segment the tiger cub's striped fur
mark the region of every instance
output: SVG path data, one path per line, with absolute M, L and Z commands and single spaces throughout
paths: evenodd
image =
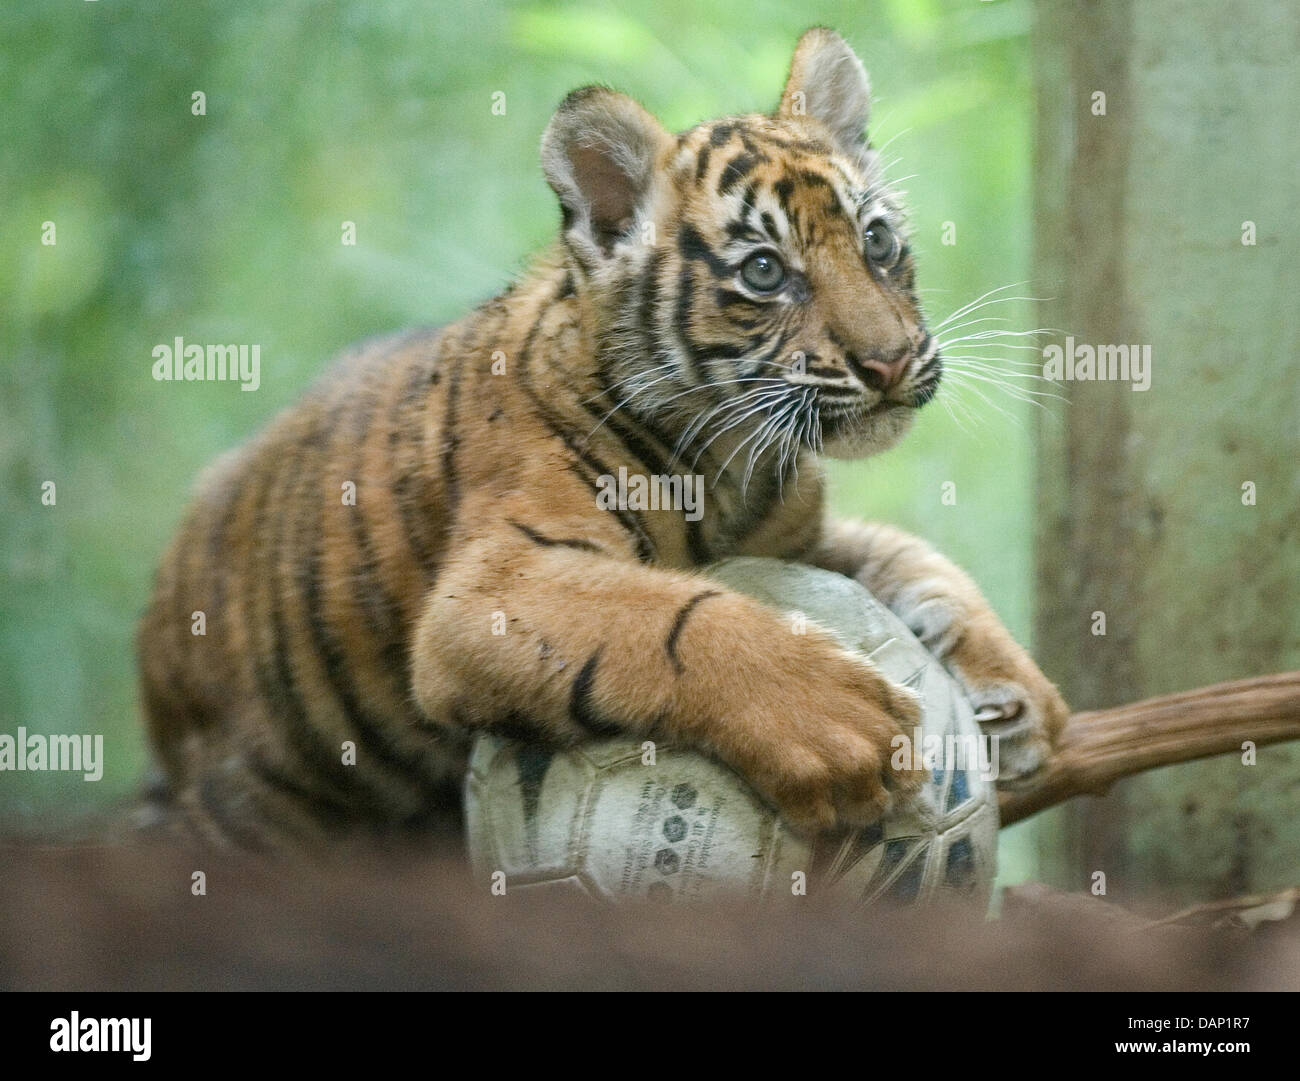
M 920 542 L 890 527 L 823 522 L 819 451 L 858 457 L 893 445 L 938 386 L 942 361 L 920 313 L 898 208 L 865 137 L 869 95 L 863 66 L 837 35 L 817 28 L 801 38 L 781 104 L 773 115 L 729 117 L 672 137 L 634 101 L 604 88 L 578 90 L 561 105 L 542 139 L 542 166 L 563 210 L 560 241 L 521 282 L 454 325 L 371 344 L 349 356 L 301 402 L 209 474 L 163 562 L 139 640 L 147 721 L 175 803 L 203 837 L 253 846 L 329 838 L 356 827 L 424 826 L 455 810 L 471 732 L 493 726 L 560 743 L 616 731 L 691 743 L 731 763 L 793 822 L 813 829 L 870 822 L 920 778 L 889 769 L 890 737 L 918 720 L 915 700 L 817 631 L 795 636 L 777 615 L 696 575 L 693 568 L 730 554 L 757 554 L 811 562 L 857 577 L 923 635 L 985 706 L 985 716 L 1031 729 L 1027 770 L 1041 760 L 1065 712 L 1060 697 L 1000 624 L 967 576 Z M 620 469 L 632 476 L 703 476 L 702 515 L 600 499 Z M 191 634 L 193 612 L 206 613 L 206 635 Z

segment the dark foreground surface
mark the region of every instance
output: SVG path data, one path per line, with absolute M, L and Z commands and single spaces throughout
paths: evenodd
M 323 863 L 265 861 L 162 847 L 16 847 L 0 847 L 0 989 L 73 991 L 241 989 L 501 989 L 1300 990 L 1300 920 L 1293 916 L 1264 923 L 1253 931 L 1180 926 L 1160 927 L 1101 901 L 1028 887 L 1007 895 L 998 921 L 958 908 L 906 912 L 870 910 L 851 916 L 823 911 L 812 898 L 791 899 L 779 910 L 744 907 L 699 910 L 634 906 L 615 909 L 565 898 L 510 894 L 498 898 L 469 882 L 457 861 L 398 852 Z M 191 893 L 195 870 L 206 876 L 206 896 Z

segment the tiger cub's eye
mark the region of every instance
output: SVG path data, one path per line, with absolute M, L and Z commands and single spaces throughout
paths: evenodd
M 873 262 L 886 267 L 891 266 L 897 259 L 901 251 L 901 244 L 896 234 L 884 220 L 876 219 L 869 224 L 864 235 L 866 256 Z
M 770 293 L 780 288 L 786 281 L 786 270 L 780 258 L 771 253 L 756 253 L 745 260 L 741 268 L 741 277 L 745 284 L 754 291 L 762 293 Z

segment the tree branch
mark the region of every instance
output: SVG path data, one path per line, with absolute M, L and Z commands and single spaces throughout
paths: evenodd
M 1072 714 L 1064 729 L 1056 754 L 1026 787 L 999 793 L 1001 820 L 1004 827 L 1080 794 L 1101 795 L 1117 779 L 1162 766 L 1230 752 L 1240 753 L 1242 743 L 1249 740 L 1258 746 L 1300 738 L 1300 672 L 1288 672 L 1217 684 L 1199 689 L 1162 696 L 1114 708 Z

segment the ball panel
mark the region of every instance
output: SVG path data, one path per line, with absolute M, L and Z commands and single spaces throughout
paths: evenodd
M 662 899 L 691 902 L 711 899 L 727 892 L 758 893 L 782 856 L 782 848 L 773 844 L 776 825 L 771 812 L 726 766 L 687 750 L 666 746 L 656 747 L 654 765 L 643 764 L 639 744 L 613 739 L 593 748 L 598 758 L 617 762 L 601 772 L 597 795 L 588 805 L 575 858 L 582 874 L 602 896 Z M 623 747 L 634 747 L 634 755 L 621 754 Z
M 566 875 L 575 870 L 572 839 L 580 828 L 598 773 L 582 755 L 559 754 L 489 735 L 479 738 L 472 753 L 466 794 L 467 830 L 490 843 L 470 846 L 475 869 L 488 876 L 494 871 L 505 871 L 508 880 L 534 880 Z

